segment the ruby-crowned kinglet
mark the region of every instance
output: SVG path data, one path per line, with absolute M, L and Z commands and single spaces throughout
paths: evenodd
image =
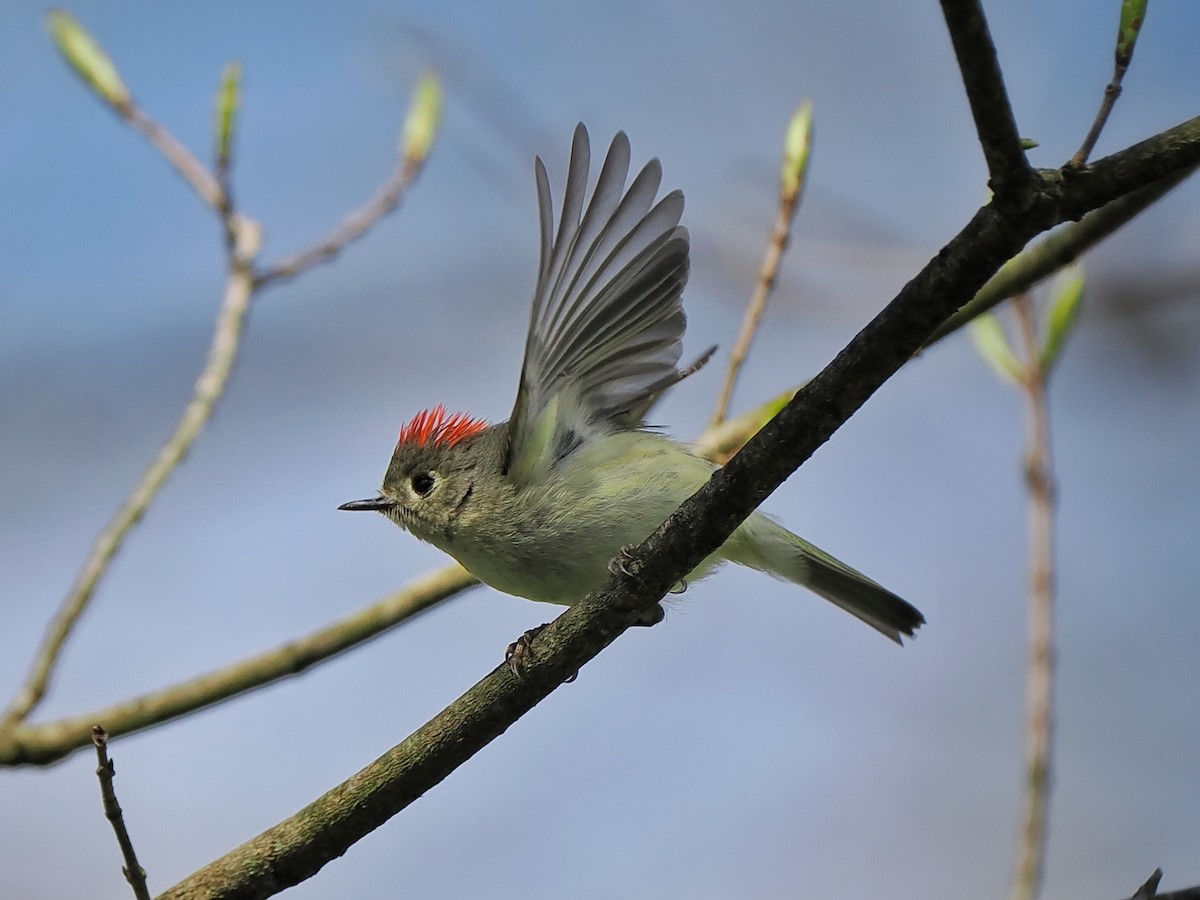
M 631 150 L 623 132 L 614 138 L 587 207 L 583 201 L 589 173 L 589 136 L 581 123 L 575 130 L 560 222 L 554 234 L 551 191 L 543 162 L 535 160 L 541 235 L 540 262 L 517 400 L 510 421 L 495 425 L 437 406 L 404 424 L 378 497 L 343 504 L 340 509 L 379 511 L 412 534 L 451 555 L 481 581 L 501 591 L 539 601 L 570 605 L 598 586 L 623 547 L 640 543 L 709 478 L 715 467 L 666 436 L 644 429 L 645 416 L 664 391 L 705 363 L 715 347 L 686 369 L 677 369 L 686 321 L 681 297 L 688 275 L 689 236 L 679 224 L 685 200 L 676 190 L 654 203 L 662 175 L 658 159 L 649 161 L 625 192 Z M 694 582 L 726 559 L 801 584 L 898 642 L 925 621 L 915 607 L 757 511 L 687 578 Z M 644 625 L 660 622 L 665 614 L 659 605 L 644 617 Z

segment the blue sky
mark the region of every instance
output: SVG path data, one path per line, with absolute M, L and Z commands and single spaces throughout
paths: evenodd
M 413 79 L 432 63 L 447 80 L 446 127 L 403 209 L 331 265 L 258 297 L 236 379 L 213 424 L 121 555 L 71 646 L 42 718 L 83 711 L 235 660 L 353 611 L 442 560 L 380 519 L 335 511 L 377 487 L 399 422 L 437 401 L 497 420 L 511 409 L 537 255 L 532 155 L 542 154 L 558 187 L 575 121 L 586 121 L 597 145 L 624 128 L 636 159 L 661 158 L 666 186 L 684 189 L 693 244 L 687 352 L 732 343 L 772 219 L 779 146 L 786 119 L 804 96 L 814 101 L 818 137 L 795 242 L 736 402 L 745 407 L 811 375 L 964 223 L 984 197 L 985 172 L 936 3 L 348 3 L 81 3 L 70 7 L 107 47 L 142 105 L 204 157 L 211 142 L 211 97 L 226 59 L 243 61 L 246 89 L 234 184 L 243 210 L 265 224 L 267 261 L 309 244 L 367 196 L 388 172 Z M 295 897 L 711 897 L 995 895 L 1006 889 L 1020 809 L 1025 583 L 1022 407 L 958 338 L 907 366 L 766 504 L 773 515 L 916 603 L 930 624 L 902 651 L 805 592 L 754 573 L 728 570 L 690 589 L 661 627 L 628 635 L 437 789 L 294 892 Z M 1200 743 L 1197 471 L 1200 195 L 1189 183 L 1088 259 L 1092 290 L 1051 394 L 1061 487 L 1060 743 L 1048 873 L 1051 895 L 1122 896 L 1161 864 L 1171 887 L 1196 883 L 1195 747 Z M 0 694 L 11 692 L 90 542 L 172 427 L 203 361 L 224 275 L 217 224 L 155 154 L 88 95 L 48 45 L 40 5 L 9 1 L 0 12 L 0 247 L 0 455 L 9 474 L 0 484 Z M 497 664 L 507 642 L 554 611 L 481 589 L 299 679 L 113 745 L 120 793 L 153 888 L 161 889 L 300 807 L 405 736 Z M 1116 2 L 987 3 L 1022 133 L 1040 141 L 1034 163 L 1055 167 L 1079 145 L 1110 72 Z M 45 771 L 0 772 L 0 894 L 39 899 L 76 894 L 82 877 L 96 897 L 127 896 L 86 753 Z M 1156 3 L 1098 155 L 1197 114 L 1199 8 L 1192 2 Z M 720 383 L 724 354 L 661 405 L 658 419 L 684 439 L 702 430 Z

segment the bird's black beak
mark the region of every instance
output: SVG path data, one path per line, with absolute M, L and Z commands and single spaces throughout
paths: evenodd
M 394 502 L 378 495 L 377 497 L 347 502 L 338 507 L 339 510 L 358 511 L 369 511 L 386 512 L 395 506 Z

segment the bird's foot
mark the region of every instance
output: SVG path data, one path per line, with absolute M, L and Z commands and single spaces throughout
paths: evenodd
M 548 623 L 543 624 L 528 630 L 506 648 L 505 661 L 512 673 L 518 678 L 523 678 L 523 667 L 525 658 L 532 653 L 532 642 L 537 636 L 548 627 Z M 574 672 L 564 683 L 574 682 L 578 676 L 578 672 Z
M 669 591 L 669 593 L 678 595 L 679 594 L 683 594 L 688 588 L 688 584 L 686 578 L 681 578 Z
M 621 546 L 617 556 L 610 560 L 608 567 L 609 572 L 613 574 L 621 573 L 628 577 L 636 577 L 636 571 L 631 569 L 631 564 L 634 560 L 633 553 L 635 549 L 635 545 L 630 544 Z

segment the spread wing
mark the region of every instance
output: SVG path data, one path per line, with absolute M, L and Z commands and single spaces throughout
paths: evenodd
M 590 157 L 588 133 L 581 123 L 575 130 L 559 226 L 555 235 L 552 220 L 552 197 L 545 168 L 539 157 L 535 163 L 541 232 L 540 263 L 518 396 L 510 423 L 507 472 L 516 482 L 525 482 L 551 468 L 593 433 L 637 428 L 657 398 L 684 375 L 677 368 L 686 321 L 680 298 L 688 275 L 688 233 L 678 224 L 685 204 L 681 192 L 673 191 L 655 203 L 661 179 L 660 162 L 651 159 L 625 191 L 630 159 L 629 141 L 621 132 L 613 140 L 587 207 L 584 202 Z

